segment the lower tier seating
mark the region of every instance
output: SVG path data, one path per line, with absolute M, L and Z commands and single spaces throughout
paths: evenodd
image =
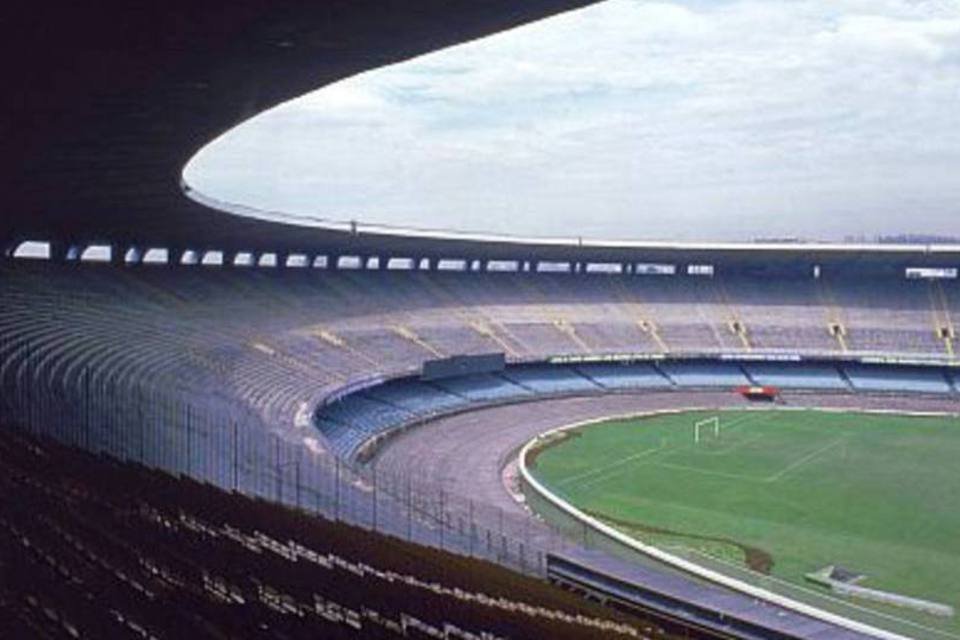
M 213 487 L 18 434 L 0 424 L 0 494 L 7 496 L 0 517 L 0 618 L 0 636 L 7 638 L 288 638 L 601 638 L 668 637 L 659 628 L 645 621 L 596 605 L 535 579 L 526 578 L 490 564 L 418 546 L 220 490 Z

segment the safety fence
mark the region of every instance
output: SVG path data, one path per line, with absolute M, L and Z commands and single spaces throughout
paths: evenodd
M 0 396 L 0 424 L 15 425 L 35 435 L 49 436 L 69 445 L 189 477 L 250 496 L 257 497 L 425 545 L 488 560 L 531 575 L 545 575 L 545 554 L 570 547 L 561 534 L 523 514 L 450 492 L 438 483 L 418 477 L 415 470 L 387 469 L 345 463 L 324 449 L 319 433 L 310 426 L 278 428 L 225 394 L 198 389 L 176 380 L 130 383 L 121 372 L 79 366 L 76 371 L 52 372 L 29 353 L 15 360 L 0 363 L 3 386 Z

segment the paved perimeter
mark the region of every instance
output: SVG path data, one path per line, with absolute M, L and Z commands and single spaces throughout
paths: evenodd
M 657 392 L 548 400 L 495 407 L 451 416 L 411 430 L 393 439 L 379 454 L 376 464 L 383 468 L 413 470 L 422 480 L 439 483 L 451 493 L 467 496 L 517 514 L 528 513 L 512 497 L 502 482 L 502 470 L 519 448 L 539 433 L 575 422 L 624 414 L 674 408 L 742 407 L 746 402 L 731 392 Z M 595 551 L 571 550 L 571 554 L 610 574 L 661 589 L 691 602 L 726 611 L 802 638 L 860 638 L 865 636 L 811 619 L 724 589 L 704 585 L 670 571 L 652 569 L 628 563 Z M 789 405 L 798 406 L 877 409 L 908 411 L 958 411 L 956 402 L 941 398 L 795 394 L 784 397 Z M 547 535 L 544 525 L 530 516 L 530 527 Z

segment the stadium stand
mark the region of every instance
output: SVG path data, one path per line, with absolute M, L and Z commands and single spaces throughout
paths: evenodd
M 10 387 L 26 388 L 27 362 L 35 382 L 77 400 L 84 386 L 106 384 L 130 393 L 160 387 L 200 406 L 216 403 L 282 428 L 308 424 L 313 408 L 336 389 L 363 377 L 408 375 L 439 353 L 487 353 L 509 347 L 508 359 L 515 362 L 561 355 L 644 354 L 658 349 L 635 315 L 641 298 L 649 326 L 656 326 L 659 339 L 677 353 L 709 353 L 721 348 L 717 336 L 724 336 L 724 352 L 747 351 L 721 322 L 733 314 L 744 322 L 752 348 L 818 354 L 832 341 L 825 322 L 834 307 L 816 302 L 814 287 L 800 282 L 796 289 L 763 285 L 759 295 L 736 278 L 723 282 L 723 304 L 716 303 L 721 286 L 659 280 L 656 288 L 640 277 L 423 273 L 337 272 L 148 268 L 127 269 L 39 264 L 3 266 L 0 377 Z M 377 432 L 384 423 L 431 412 L 417 402 L 453 403 L 455 398 L 481 401 L 526 396 L 532 391 L 589 391 L 596 383 L 610 390 L 670 385 L 736 385 L 751 382 L 735 364 L 664 363 L 669 380 L 648 365 L 581 364 L 576 373 L 540 368 L 510 372 L 508 385 L 500 377 L 432 384 L 421 401 L 404 391 L 408 405 L 367 394 L 380 414 L 366 417 L 365 431 Z M 893 343 L 909 351 L 913 335 L 925 332 L 934 338 L 925 298 L 907 282 L 884 288 L 833 283 L 830 300 L 849 300 L 842 309 L 850 346 L 863 353 L 885 354 Z M 757 383 L 839 390 L 847 383 L 829 371 L 807 364 L 785 370 L 778 364 L 748 363 L 746 371 Z M 716 324 L 680 324 L 680 317 L 716 317 Z M 898 309 L 893 315 L 864 312 L 865 304 Z M 565 317 L 564 323 L 529 323 L 530 318 Z M 583 305 L 567 304 L 582 295 Z
M 930 316 L 931 302 L 926 285 L 897 287 L 893 296 L 886 286 L 875 282 L 846 277 L 842 282 L 833 284 L 830 289 L 848 325 L 848 341 L 853 351 L 870 350 L 892 353 L 943 353 L 943 344 L 937 340 Z M 878 311 L 883 313 L 882 323 L 877 320 Z
M 579 374 L 575 369 L 546 365 L 537 365 L 512 367 L 503 375 L 514 383 L 541 394 L 560 394 L 566 392 L 576 392 L 587 393 L 600 391 L 600 387 L 593 381 Z
M 843 364 L 842 370 L 855 389 L 863 391 L 872 391 L 934 393 L 942 394 L 952 392 L 948 381 L 942 372 L 911 368 L 900 368 L 893 370 L 880 366 L 849 364 Z
M 952 389 L 957 392 L 960 392 L 960 374 L 956 373 L 948 373 L 946 377 L 951 385 Z
M 787 388 L 850 391 L 850 385 L 843 379 L 835 366 L 824 364 L 801 363 L 749 362 L 742 366 L 751 379 L 759 384 Z
M 463 638 L 538 637 L 670 637 L 654 624 L 595 605 L 551 586 L 478 561 L 428 549 L 216 489 L 211 486 L 18 435 L 0 428 L 0 487 L 24 498 L 7 504 L 0 515 L 0 570 L 17 579 L 0 580 L 0 631 L 6 637 L 139 637 L 352 638 L 436 637 Z
M 956 393 L 956 380 L 932 368 L 871 366 L 821 361 L 761 362 L 764 352 L 852 358 L 859 354 L 889 357 L 890 338 L 909 351 L 913 334 L 930 331 L 928 309 L 903 310 L 887 327 L 884 314 L 838 307 L 836 300 L 862 301 L 838 282 L 830 288 L 830 303 L 814 299 L 816 287 L 770 289 L 770 306 L 739 281 L 659 280 L 656 287 L 642 277 L 565 275 L 236 269 L 192 267 L 166 268 L 7 263 L 0 267 L 0 379 L 6 392 L 0 400 L 0 419 L 97 453 L 102 451 L 288 505 L 311 503 L 340 519 L 406 535 L 407 539 L 485 557 L 524 572 L 544 575 L 553 534 L 505 518 L 501 507 L 491 508 L 472 496 L 454 495 L 416 477 L 416 469 L 364 467 L 377 453 L 367 447 L 394 432 L 445 414 L 483 406 L 559 396 L 667 392 L 705 387 L 727 389 L 750 383 L 823 391 Z M 501 372 L 424 381 L 416 377 L 424 362 L 449 354 L 485 354 L 504 351 L 509 366 Z M 847 353 L 828 330 L 829 318 L 839 319 L 851 339 Z M 907 355 L 945 364 L 948 356 L 923 351 Z M 890 306 L 920 304 L 921 297 L 913 295 Z M 740 335 L 729 327 L 740 322 Z
M 657 365 L 677 386 L 686 387 L 706 387 L 727 386 L 732 388 L 737 386 L 750 384 L 750 381 L 739 366 L 735 364 L 695 362 L 668 362 Z
M 582 374 L 606 389 L 614 390 L 633 389 L 647 389 L 666 388 L 672 385 L 671 381 L 652 365 L 643 363 L 623 364 L 605 364 L 590 363 L 577 365 L 577 370 Z
M 532 395 L 532 391 L 497 374 L 475 374 L 453 378 L 439 380 L 432 383 L 443 390 L 471 401 L 484 402 L 511 400 Z
M 430 384 L 408 379 L 389 382 L 363 391 L 363 395 L 401 407 L 414 414 L 421 416 L 428 416 L 464 406 L 465 402 L 463 398 L 442 390 Z
M 639 322 L 593 322 L 578 322 L 575 326 L 576 332 L 587 343 L 594 346 L 596 351 L 600 351 L 616 353 L 629 353 L 633 352 L 650 353 L 662 351 L 648 331 L 643 330 Z
M 735 397 L 683 385 L 732 383 L 738 366 L 752 380 L 790 388 L 827 390 L 839 405 L 881 400 L 884 408 L 911 410 L 918 399 L 899 392 L 925 392 L 922 401 L 951 411 L 960 385 L 960 375 L 916 368 L 851 365 L 859 354 L 956 364 L 952 319 L 960 310 L 957 282 L 907 281 L 904 267 L 956 265 L 958 251 L 926 245 L 885 250 L 848 247 L 595 246 L 572 238 L 540 243 L 405 235 L 359 227 L 315 228 L 238 216 L 181 182 L 184 163 L 201 145 L 252 115 L 344 77 L 584 5 L 589 0 L 413 0 L 385 3 L 374 0 L 98 3 L 55 1 L 4 6 L 5 86 L 4 216 L 0 216 L 0 528 L 0 637 L 478 637 L 574 637 L 618 632 L 550 611 L 616 619 L 614 613 L 462 556 L 481 556 L 520 572 L 542 575 L 556 539 L 512 501 L 505 509 L 484 498 L 503 495 L 501 459 L 516 441 L 478 462 L 433 460 L 434 446 L 388 470 L 354 463 L 353 455 L 369 441 L 428 418 L 496 404 L 520 424 L 530 424 L 533 406 L 507 403 L 581 394 L 598 396 L 553 398 L 555 418 L 566 420 L 592 402 L 623 409 Z M 428 383 L 414 378 L 427 358 L 503 352 L 510 366 L 496 375 Z M 424 481 L 420 462 L 442 478 L 465 468 L 496 476 L 484 496 Z M 762 356 L 767 353 L 838 358 L 833 364 L 706 363 L 708 356 Z M 679 636 L 694 637 L 688 583 L 675 580 Z M 783 610 L 736 601 L 761 617 L 749 637 L 780 638 L 763 624 L 788 619 Z M 24 239 L 49 242 L 49 261 L 13 259 Z M 110 246 L 111 261 L 96 266 L 77 259 L 92 242 Z M 393 256 L 430 265 L 430 271 L 391 272 L 386 266 Z M 272 268 L 230 266 L 239 252 L 276 261 Z M 455 443 L 458 451 L 485 446 L 493 432 L 485 422 L 473 441 Z M 800 621 L 811 637 L 849 637 L 806 619 Z M 716 263 L 711 277 L 686 277 L 685 265 Z M 466 272 L 437 272 L 439 259 L 460 258 Z M 623 275 L 587 275 L 593 261 L 616 266 Z M 267 504 L 261 499 L 324 513 L 326 521 Z M 675 276 L 643 276 L 637 261 L 654 263 Z M 514 273 L 489 273 L 489 259 L 514 261 Z M 222 251 L 224 267 L 197 264 L 207 250 Z M 595 358 L 558 367 L 542 363 L 556 355 Z M 578 564 L 565 579 L 587 583 L 596 573 Z M 169 255 L 165 266 L 139 263 L 150 249 Z M 324 268 L 284 268 L 292 254 Z M 405 544 L 376 531 L 441 548 L 441 553 Z M 365 265 L 355 270 L 333 268 L 343 256 Z M 677 358 L 658 369 L 643 357 Z M 569 273 L 538 273 L 550 261 Z M 480 591 L 498 600 L 463 597 Z M 14 427 L 42 438 L 12 435 Z

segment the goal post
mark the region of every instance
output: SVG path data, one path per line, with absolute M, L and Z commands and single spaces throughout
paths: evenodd
M 719 439 L 720 435 L 720 421 L 719 416 L 714 416 L 699 420 L 694 423 L 694 443 L 699 444 L 703 438 L 704 431 L 708 434 L 712 435 L 714 439 Z

